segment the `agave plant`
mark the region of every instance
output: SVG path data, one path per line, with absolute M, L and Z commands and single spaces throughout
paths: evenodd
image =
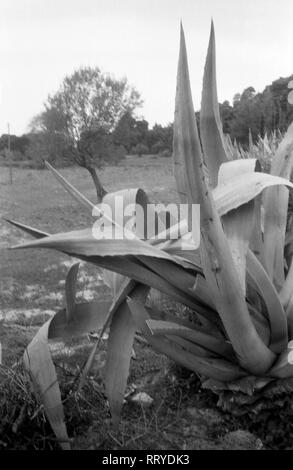
M 260 162 L 263 171 L 270 172 L 272 161 L 273 158 L 281 141 L 282 141 L 284 137 L 281 131 L 274 131 L 268 135 L 265 133 L 264 137 L 258 136 L 256 143 L 253 143 L 251 132 L 249 134 L 249 153 L 251 157 L 257 158 Z
M 46 411 L 49 420 L 63 448 L 69 448 L 60 391 L 48 344 L 56 338 L 74 337 L 95 329 L 100 331 L 100 338 L 107 327 L 109 332 L 105 373 L 105 386 L 113 421 L 117 423 L 120 415 L 127 381 L 134 338 L 138 330 L 157 351 L 168 356 L 182 366 L 196 372 L 208 386 L 228 388 L 234 383 L 241 389 L 260 390 L 269 383 L 281 380 L 293 380 L 293 366 L 290 361 L 293 335 L 293 266 L 289 255 L 284 256 L 285 245 L 290 242 L 290 236 L 286 236 L 286 219 L 288 204 L 288 190 L 293 188 L 288 178 L 293 164 L 293 124 L 289 128 L 273 158 L 270 174 L 264 173 L 255 158 L 232 160 L 223 136 L 217 100 L 214 29 L 212 24 L 204 73 L 199 138 L 191 92 L 184 32 L 181 26 L 174 128 L 174 171 L 181 202 L 200 205 L 200 249 L 191 243 L 190 250 L 183 249 L 182 237 L 191 225 L 186 221 L 178 239 L 163 240 L 155 232 L 151 238 L 142 240 L 135 239 L 109 240 L 94 238 L 91 229 L 81 230 L 51 235 L 16 222 L 9 221 L 38 239 L 15 248 L 52 248 L 115 273 L 110 279 L 113 295 L 112 303 L 98 300 L 87 303 L 76 303 L 75 288 L 79 265 L 74 265 L 68 272 L 65 288 L 67 306 L 44 324 L 25 351 L 24 362 Z M 193 322 L 146 305 L 149 288 L 155 288 L 191 309 L 197 321 Z M 54 174 L 68 191 L 91 212 L 94 206 L 56 171 L 50 167 Z M 144 207 L 148 202 L 144 191 L 132 189 L 120 192 L 129 202 L 138 203 Z M 98 340 L 87 363 L 82 379 L 83 381 L 99 344 Z M 117 193 L 107 194 L 103 200 L 112 205 Z
M 255 158 L 259 161 L 261 165 L 262 171 L 269 173 L 270 171 L 272 160 L 275 154 L 280 143 L 284 137 L 280 131 L 273 131 L 271 134 L 267 135 L 267 132 L 264 136 L 258 135 L 257 140 L 254 144 L 251 132 L 249 129 L 249 145 L 247 149 L 244 149 L 235 139 L 233 143 L 229 134 L 225 135 L 225 141 L 226 149 L 227 153 L 232 160 L 243 158 Z

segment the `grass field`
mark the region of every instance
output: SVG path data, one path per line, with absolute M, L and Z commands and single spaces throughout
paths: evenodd
M 90 226 L 93 218 L 70 197 L 47 170 L 33 170 L 14 168 L 13 173 L 13 185 L 9 185 L 8 168 L 0 168 L 0 197 L 1 203 L 0 236 L 0 298 L 0 326 L 4 365 L 11 366 L 20 359 L 25 347 L 40 325 L 64 304 L 64 281 L 67 269 L 73 261 L 70 257 L 47 250 L 26 250 L 12 251 L 7 248 L 29 238 L 5 222 L 2 217 L 8 217 L 51 233 Z M 204 395 L 198 392 L 198 381 L 195 376 L 173 369 L 168 360 L 152 351 L 147 345 L 136 342 L 129 383 L 137 389 L 148 393 L 154 400 L 153 405 L 147 410 L 130 402 L 126 403 L 120 430 L 112 430 L 106 402 L 93 377 L 88 383 L 87 395 L 66 399 L 66 419 L 74 448 L 127 449 L 198 449 L 247 448 L 240 441 L 223 438 L 229 429 L 237 429 L 237 423 L 231 422 L 213 406 L 214 400 L 209 393 Z M 106 190 L 110 192 L 124 188 L 141 187 L 146 191 L 151 201 L 178 202 L 171 159 L 151 157 L 133 158 L 126 158 L 119 166 L 106 168 L 98 172 Z M 54 437 L 48 427 L 44 428 L 40 437 L 40 427 L 31 419 L 23 419 L 17 431 L 11 431 L 13 419 L 17 422 L 20 404 L 14 404 L 13 418 L 7 419 L 7 396 L 0 404 L 0 422 L 0 448 L 54 448 Z M 59 368 L 66 371 L 68 382 L 63 384 L 62 392 L 65 397 L 75 376 L 80 369 L 91 347 L 91 341 L 87 336 L 59 356 Z M 103 284 L 100 270 L 82 263 L 78 283 L 78 297 L 87 300 L 110 295 L 107 287 Z M 94 203 L 95 195 L 93 184 L 86 170 L 78 168 L 65 168 L 61 173 Z
M 1 255 L 1 297 L 2 316 L 11 309 L 20 308 L 25 309 L 40 308 L 53 308 L 60 304 L 63 288 L 62 283 L 70 258 L 46 251 L 10 251 L 6 248 L 24 240 L 25 236 L 1 219 L 0 226 L 1 239 L 0 243 Z M 1 168 L 0 188 L 1 208 L 1 218 L 5 216 L 52 233 L 90 226 L 94 219 L 68 195 L 55 179 L 51 173 L 46 170 L 26 170 L 14 169 L 13 185 L 8 184 L 8 169 Z M 107 168 L 100 171 L 101 181 L 109 192 L 127 187 L 140 187 L 146 190 L 151 200 L 158 201 L 176 200 L 176 193 L 170 158 L 134 159 L 127 158 L 120 166 Z M 62 169 L 62 174 L 84 194 L 95 203 L 95 193 L 92 181 L 87 171 L 79 168 Z M 89 280 L 83 276 L 85 287 Z

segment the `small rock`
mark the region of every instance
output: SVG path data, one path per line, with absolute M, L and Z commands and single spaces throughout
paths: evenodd
M 145 406 L 150 406 L 153 402 L 153 398 L 148 395 L 148 394 L 144 392 L 140 392 L 136 394 L 131 398 L 131 401 L 142 405 Z

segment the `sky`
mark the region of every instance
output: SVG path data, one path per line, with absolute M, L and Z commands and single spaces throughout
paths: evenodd
M 188 51 L 191 82 L 195 109 L 199 109 L 200 105 L 203 71 L 209 35 L 210 21 L 213 16 L 216 36 L 218 96 L 219 101 L 232 100 L 235 93 L 241 92 L 250 85 L 260 92 L 275 79 L 293 74 L 293 42 L 292 38 L 293 0 L 0 0 L 0 134 L 6 133 L 8 121 L 12 133 L 18 135 L 27 132 L 30 120 L 41 111 L 48 95 L 56 92 L 63 78 L 81 66 L 97 66 L 104 72 L 108 72 L 119 78 L 126 76 L 129 82 L 141 93 L 144 103 L 138 114 L 149 122 L 151 127 L 154 123 L 166 124 L 173 121 L 177 62 L 179 47 L 179 26 L 182 19 Z

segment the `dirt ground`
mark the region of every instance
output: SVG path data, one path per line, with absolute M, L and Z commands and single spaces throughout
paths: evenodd
M 235 449 L 268 448 L 256 435 L 252 435 L 239 422 L 216 407 L 217 398 L 211 393 L 200 389 L 199 380 L 195 375 L 177 368 L 164 357 L 156 353 L 147 345 L 136 339 L 129 380 L 128 395 L 125 401 L 122 420 L 118 430 L 112 428 L 106 399 L 98 377 L 99 357 L 82 395 L 73 393 L 73 384 L 92 345 L 91 339 L 86 337 L 60 351 L 55 358 L 60 379 L 69 434 L 72 439 L 72 447 L 76 449 Z M 37 330 L 56 310 L 64 305 L 64 279 L 69 266 L 73 263 L 73 259 L 48 250 L 26 250 L 12 251 L 7 248 L 30 238 L 7 224 L 2 217 L 8 217 L 51 233 L 90 226 L 92 216 L 74 202 L 47 170 L 30 170 L 14 169 L 13 185 L 8 184 L 8 168 L 0 168 L 0 340 L 2 344 L 2 360 L 5 367 L 15 366 L 20 359 L 26 346 Z M 118 167 L 109 167 L 100 171 L 101 181 L 108 192 L 128 187 L 141 187 L 147 192 L 151 201 L 178 202 L 172 170 L 171 158 L 142 157 L 125 159 Z M 29 449 L 56 448 L 53 435 L 37 403 L 31 402 L 30 414 L 23 416 L 28 405 L 15 402 L 12 412 L 8 405 L 9 397 L 8 391 L 7 396 L 0 398 L 2 424 L 0 428 L 0 449 Z M 110 292 L 103 282 L 100 269 L 81 263 L 78 281 L 78 298 L 91 301 L 95 297 L 109 298 Z M 68 168 L 61 171 L 64 176 L 91 200 L 95 202 L 95 193 L 91 179 L 85 170 L 78 168 Z M 146 393 L 154 400 L 148 407 L 132 401 L 133 391 Z

